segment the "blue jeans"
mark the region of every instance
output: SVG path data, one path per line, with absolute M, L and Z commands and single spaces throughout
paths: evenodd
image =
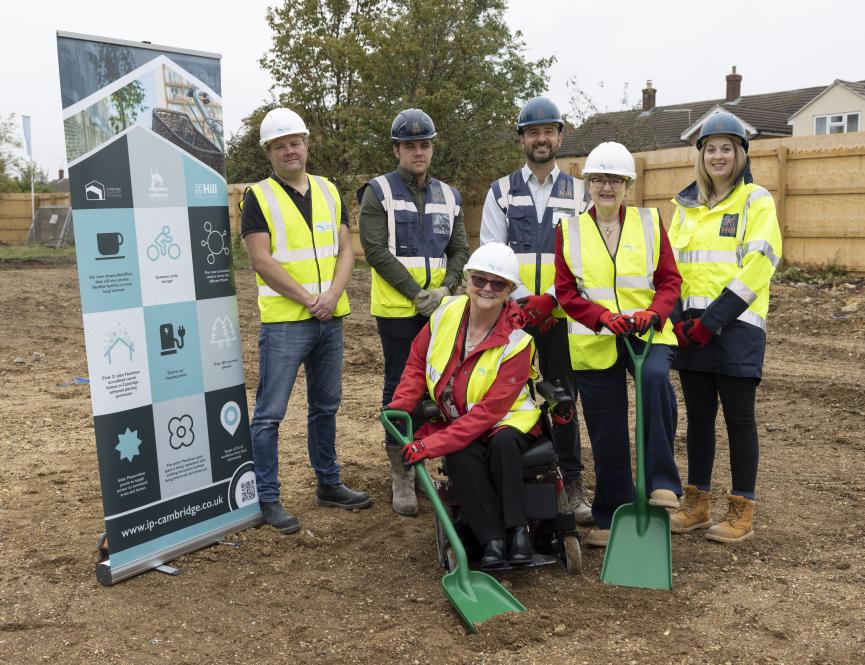
M 256 394 L 256 403 L 250 429 L 255 471 L 260 502 L 278 501 L 280 486 L 278 475 L 278 428 L 285 416 L 290 396 L 301 362 L 305 368 L 308 408 L 307 441 L 310 463 L 320 482 L 327 484 L 338 484 L 340 480 L 335 448 L 336 416 L 341 400 L 341 384 L 343 360 L 343 322 L 341 317 L 322 322 L 315 318 L 297 322 L 266 323 L 261 325 L 259 341 L 259 383 Z

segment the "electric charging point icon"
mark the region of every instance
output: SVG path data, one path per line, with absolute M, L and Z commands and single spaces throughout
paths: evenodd
M 240 406 L 235 401 L 229 401 L 223 405 L 220 415 L 220 420 L 223 427 L 233 437 L 240 423 L 241 417 Z
M 160 334 L 161 356 L 175 354 L 180 349 L 184 348 L 184 339 L 186 332 L 182 324 L 178 328 L 177 332 L 179 339 L 175 338 L 174 333 L 174 326 L 170 323 L 165 323 L 160 325 Z

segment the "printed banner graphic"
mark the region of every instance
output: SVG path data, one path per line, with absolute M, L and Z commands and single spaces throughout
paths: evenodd
M 61 33 L 57 34 L 63 110 L 81 298 L 102 493 L 112 578 L 122 579 L 197 546 L 255 522 L 260 514 L 253 469 L 233 269 L 224 160 L 219 57 Z

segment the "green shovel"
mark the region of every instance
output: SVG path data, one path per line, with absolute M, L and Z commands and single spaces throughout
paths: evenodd
M 651 327 L 645 347 L 641 354 L 635 354 L 628 338 L 623 339 L 633 362 L 636 393 L 636 503 L 620 505 L 614 513 L 600 579 L 605 583 L 623 586 L 652 589 L 672 590 L 672 554 L 669 515 L 665 508 L 649 505 L 646 497 L 645 478 L 643 415 L 642 368 L 651 345 L 654 331 Z
M 525 607 L 494 578 L 486 573 L 469 570 L 466 552 L 443 504 L 423 463 L 418 463 L 414 467 L 423 489 L 432 503 L 439 520 L 443 527 L 456 558 L 456 566 L 442 577 L 442 586 L 446 597 L 459 614 L 471 632 L 475 634 L 477 624 L 503 613 L 525 611 Z M 409 444 L 413 439 L 412 419 L 407 412 L 395 410 L 384 410 L 380 417 L 383 427 L 399 440 Z M 404 420 L 407 433 L 403 435 L 391 420 Z

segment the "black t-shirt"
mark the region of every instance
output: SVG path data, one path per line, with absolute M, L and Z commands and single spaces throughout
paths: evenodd
M 257 199 L 251 190 L 246 191 L 244 197 L 241 218 L 241 237 L 254 232 L 269 232 L 268 226 Z M 274 175 L 270 176 L 281 185 L 301 214 L 308 226 L 312 229 L 312 219 L 311 188 L 308 187 L 306 193 L 302 195 L 296 190 Z M 341 224 L 347 225 L 348 221 L 345 204 L 340 195 L 341 209 Z

